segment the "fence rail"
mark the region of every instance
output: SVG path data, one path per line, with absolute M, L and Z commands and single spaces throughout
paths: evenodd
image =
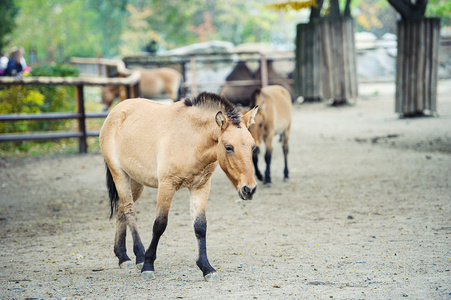
M 8 77 L 0 77 L 0 85 L 55 85 L 76 86 L 76 94 L 77 112 L 60 113 L 56 112 L 51 113 L 29 114 L 8 114 L 0 115 L 0 122 L 28 120 L 46 120 L 69 119 L 74 119 L 78 120 L 78 131 L 66 132 L 46 132 L 15 134 L 0 134 L 0 142 L 28 140 L 42 140 L 68 138 L 79 138 L 79 153 L 87 153 L 87 137 L 94 137 L 99 135 L 99 131 L 88 131 L 86 127 L 86 118 L 99 118 L 106 117 L 108 113 L 89 112 L 85 112 L 84 95 L 84 86 L 95 86 L 114 85 L 125 86 L 128 98 L 139 96 L 139 88 L 140 76 L 139 72 L 132 72 L 130 76 L 123 78 L 63 77 L 26 77 L 22 78 Z

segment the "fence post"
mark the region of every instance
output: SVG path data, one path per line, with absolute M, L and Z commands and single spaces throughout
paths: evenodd
M 195 97 L 197 96 L 197 92 L 196 73 L 196 59 L 194 55 L 191 55 L 190 58 L 190 66 L 192 78 L 191 80 L 192 82 L 191 89 L 191 93 L 193 97 Z
M 130 85 L 126 85 L 125 87 L 126 91 L 126 99 L 128 99 L 132 98 L 132 92 L 131 87 Z
M 260 62 L 261 70 L 261 86 L 262 88 L 268 85 L 268 76 L 267 63 L 266 56 L 263 54 L 261 54 Z
M 78 85 L 76 86 L 77 108 L 77 112 L 81 115 L 78 119 L 78 127 L 79 131 L 82 135 L 79 139 L 79 153 L 87 153 L 87 142 L 86 123 L 86 119 L 84 101 L 83 85 Z

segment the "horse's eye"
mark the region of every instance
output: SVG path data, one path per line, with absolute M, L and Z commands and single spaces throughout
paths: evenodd
M 263 123 L 260 123 L 259 126 L 259 128 L 262 128 L 263 127 Z
M 225 145 L 225 148 L 227 152 L 233 152 L 234 150 L 233 146 L 229 145 Z

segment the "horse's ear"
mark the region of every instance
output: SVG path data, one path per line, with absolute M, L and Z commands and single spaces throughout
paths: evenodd
M 254 120 L 259 108 L 259 105 L 257 105 L 243 116 L 242 119 L 245 124 L 247 128 L 250 128 L 248 127 L 256 122 Z
M 215 117 L 217 125 L 223 130 L 227 127 L 227 122 L 226 118 L 222 112 L 223 111 L 219 111 L 216 115 L 216 117 Z

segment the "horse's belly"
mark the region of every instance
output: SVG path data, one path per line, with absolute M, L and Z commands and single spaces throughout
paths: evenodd
M 141 92 L 143 97 L 148 98 L 152 98 L 160 95 L 164 92 L 164 88 L 163 83 L 159 80 L 155 80 L 152 84 L 148 84 L 148 85 L 143 84 L 141 87 Z
M 121 165 L 123 170 L 134 180 L 146 186 L 156 188 L 158 187 L 158 178 L 156 168 L 151 165 L 148 161 L 144 163 L 139 161 L 139 158 L 135 156 L 131 156 L 122 160 Z
M 284 121 L 280 121 L 275 124 L 275 127 L 274 134 L 277 135 L 281 134 L 286 131 L 289 125 L 289 121 L 288 120 Z

